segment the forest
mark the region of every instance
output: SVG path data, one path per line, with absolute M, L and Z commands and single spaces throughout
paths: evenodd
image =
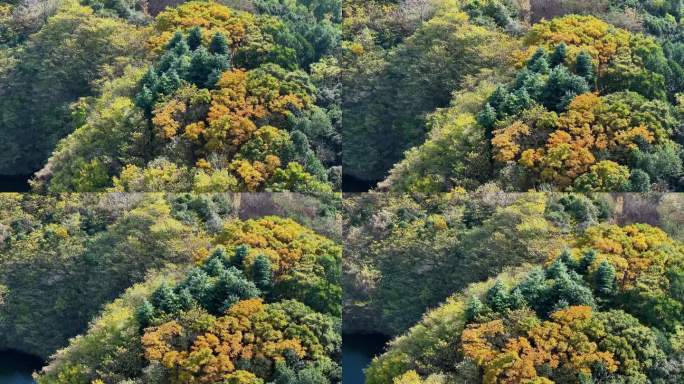
M 234 384 L 329 384 L 341 382 L 341 268 L 340 201 L 326 201 L 295 194 L 104 194 L 56 194 L 52 195 L 0 194 L 0 350 L 9 348 L 42 357 L 48 364 L 34 377 L 39 384 L 229 383 Z
M 471 190 L 492 183 L 511 193 L 531 190 L 577 192 L 682 191 L 682 120 L 684 49 L 681 0 L 468 0 L 356 1 L 344 1 L 341 51 L 343 96 L 343 172 L 377 185 L 376 189 L 400 193 L 427 193 L 448 192 L 456 188 Z
M 0 2 L 0 175 L 30 175 L 33 192 L 217 192 L 292 191 L 327 194 L 341 188 L 340 87 L 338 79 L 340 69 L 336 54 L 341 36 L 341 0 L 318 0 L 190 1 L 102 0 L 13 0 Z
M 24 380 L 10 384 L 684 384 L 684 194 L 684 148 L 684 0 L 0 0 L 0 384 L 21 367 Z
M 683 196 L 678 194 L 640 194 L 506 193 L 496 189 L 482 189 L 475 193 L 453 193 L 422 197 L 372 193 L 345 200 L 344 309 L 343 329 L 347 332 L 377 332 L 393 337 L 384 354 L 374 359 L 365 372 L 367 384 L 526 383 L 678 383 L 684 381 L 684 351 L 682 344 L 684 298 L 681 294 L 684 261 Z

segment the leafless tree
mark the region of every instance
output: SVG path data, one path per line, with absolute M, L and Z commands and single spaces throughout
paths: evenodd
M 607 12 L 609 8 L 609 0 L 531 0 L 530 3 L 532 13 L 532 22 L 536 22 L 542 19 L 548 19 L 573 13 L 594 15 L 603 14 Z

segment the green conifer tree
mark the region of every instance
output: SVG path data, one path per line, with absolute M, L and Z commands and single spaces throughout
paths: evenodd
M 592 57 L 587 52 L 583 51 L 579 53 L 576 59 L 576 74 L 584 79 L 593 87 L 596 81 Z
M 596 251 L 592 249 L 593 250 L 589 250 L 584 253 L 578 267 L 578 272 L 581 274 L 586 274 L 588 271 L 589 267 L 593 264 L 595 259 L 596 259 Z
M 249 252 L 249 247 L 246 245 L 241 245 L 236 248 L 234 256 L 231 261 L 232 261 L 232 265 L 239 269 L 245 268 L 244 267 L 244 262 Z
M 567 51 L 567 47 L 565 43 L 560 43 L 562 44 L 557 45 L 554 50 L 550 58 L 550 66 L 553 67 L 564 64 L 566 59 Z
M 468 301 L 465 312 L 467 322 L 468 321 L 473 321 L 483 312 L 485 307 L 481 300 L 475 296 L 474 296 Z
M 228 42 L 225 36 L 221 33 L 217 33 L 213 35 L 209 48 L 209 52 L 219 55 L 228 55 L 230 51 L 229 48 Z
M 202 34 L 201 30 L 199 26 L 196 26 L 191 29 L 190 30 L 187 39 L 187 44 L 190 50 L 194 51 L 202 45 Z
M 611 264 L 604 260 L 600 265 L 596 273 L 596 284 L 598 292 L 604 296 L 608 296 L 613 294 L 615 289 L 615 268 Z
M 486 302 L 489 307 L 493 310 L 499 313 L 503 312 L 509 308 L 509 296 L 507 292 L 505 287 L 501 281 L 497 281 L 487 292 L 486 297 Z
M 272 270 L 271 263 L 267 256 L 262 254 L 257 256 L 255 260 L 252 268 L 253 278 L 256 286 L 263 292 L 267 292 L 271 289 L 272 285 Z

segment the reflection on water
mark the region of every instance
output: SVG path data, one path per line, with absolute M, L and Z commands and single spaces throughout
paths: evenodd
M 14 175 L 10 176 L 4 175 L 0 175 L 0 192 L 30 192 L 30 187 L 28 181 L 33 175 Z
M 42 361 L 38 358 L 34 356 L 12 351 L 0 351 L 0 384 L 33 384 L 32 373 L 38 370 L 42 367 Z
M 383 352 L 384 347 L 388 340 L 384 335 L 376 334 L 345 334 L 343 337 L 343 357 L 342 361 L 343 371 L 343 384 L 364 384 L 364 378 L 363 369 L 365 369 L 373 358 Z
M 364 180 L 356 178 L 354 176 L 343 174 L 342 187 L 342 192 L 352 193 L 367 192 L 375 187 L 380 180 Z

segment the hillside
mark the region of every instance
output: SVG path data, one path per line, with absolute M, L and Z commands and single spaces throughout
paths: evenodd
M 125 383 L 211 382 L 260 383 L 264 382 L 295 383 L 302 377 L 309 377 L 317 383 L 339 383 L 341 336 L 341 246 L 335 230 L 339 206 L 298 195 L 263 195 L 258 197 L 260 212 L 254 212 L 255 196 L 228 195 L 152 194 L 105 194 L 41 196 L 4 194 L 0 200 L 0 349 L 8 348 L 48 358 L 50 362 L 37 379 L 39 383 Z M 330 231 L 332 239 L 322 236 L 297 221 Z
M 682 175 L 681 96 L 682 90 L 682 5 L 680 1 L 622 1 L 434 0 L 430 1 L 394 1 L 345 2 L 342 46 L 344 98 L 344 172 L 364 180 L 383 180 L 378 189 L 401 193 L 424 193 L 447 192 L 454 188 L 474 189 L 491 182 L 508 191 L 546 190 L 586 192 L 655 191 L 680 191 Z
M 672 383 L 680 382 L 682 352 L 679 340 L 683 300 L 679 295 L 679 271 L 684 258 L 681 236 L 681 195 L 526 193 L 513 195 L 489 189 L 470 194 L 456 193 L 427 197 L 369 194 L 345 202 L 344 313 L 344 331 L 381 333 L 393 337 L 384 354 L 374 360 L 366 372 L 366 383 L 571 383 L 626 382 Z
M 20 175 L 38 171 L 32 181 L 35 192 L 91 192 L 108 190 L 126 192 L 163 192 L 294 191 L 324 193 L 340 189 L 339 88 L 336 78 L 339 68 L 335 57 L 340 35 L 341 12 L 339 0 L 303 1 L 260 0 L 225 4 L 209 1 L 159 3 L 142 1 L 52 0 L 42 3 L 24 1 L 0 5 L 0 175 Z

